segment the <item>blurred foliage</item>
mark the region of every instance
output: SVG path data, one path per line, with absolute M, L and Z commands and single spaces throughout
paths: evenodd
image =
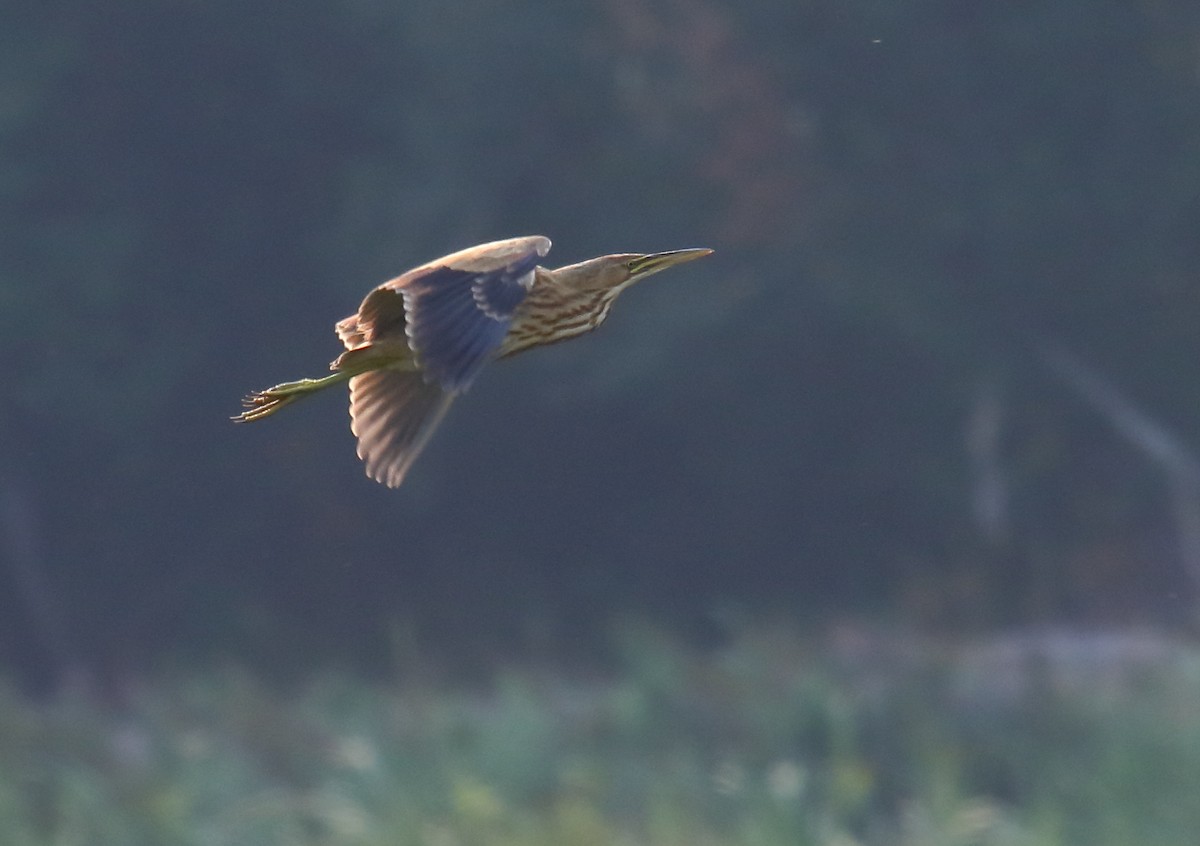
M 272 689 L 239 670 L 162 677 L 128 686 L 113 699 L 79 691 L 37 704 L 7 690 L 0 698 L 0 817 L 11 844 L 326 844 L 694 844 L 956 846 L 1191 844 L 1200 821 L 1200 724 L 1193 704 L 1200 691 L 1200 654 L 1192 647 L 1130 631 L 1097 641 L 1061 635 L 942 644 L 892 633 L 844 628 L 826 640 L 803 640 L 781 628 L 757 627 L 714 654 L 696 653 L 654 628 L 630 624 L 618 629 L 619 659 L 611 677 L 574 677 L 513 665 L 498 668 L 492 681 L 470 689 L 415 678 L 401 684 L 369 684 L 341 675 L 318 677 L 289 692 Z
M 284 670 L 323 660 L 382 664 L 390 626 L 411 626 L 421 641 L 486 662 L 507 649 L 590 648 L 614 610 L 641 609 L 701 632 L 717 617 L 774 608 L 824 618 L 851 608 L 963 627 L 1035 620 L 1188 619 L 1197 598 L 1176 553 L 1178 527 L 1161 473 L 1041 366 L 1038 344 L 1061 343 L 1101 370 L 1185 443 L 1196 442 L 1200 111 L 1195 60 L 1200 11 L 1188 2 L 1030 2 L 1015 4 L 634 0 L 593 3 L 219 0 L 106 4 L 56 0 L 6 8 L 0 38 L 0 351 L 9 365 L 0 397 L 0 475 L 14 515 L 0 531 L 0 554 L 36 567 L 68 612 L 74 653 L 111 671 L 176 655 L 233 653 Z M 490 371 L 452 417 L 404 491 L 379 491 L 361 478 L 340 401 L 322 401 L 254 430 L 226 424 L 244 391 L 321 370 L 337 350 L 329 329 L 375 283 L 419 261 L 479 240 L 533 232 L 550 234 L 563 263 L 606 251 L 709 245 L 719 254 L 693 273 L 631 292 L 601 335 Z M 998 530 L 978 525 L 967 433 L 980 396 L 997 397 L 994 450 L 1006 510 Z M 28 590 L 2 592 L 0 658 L 40 669 L 47 664 Z M 14 524 L 35 541 L 14 552 Z

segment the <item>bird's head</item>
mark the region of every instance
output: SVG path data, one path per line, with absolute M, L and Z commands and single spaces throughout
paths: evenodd
M 697 248 L 647 254 L 618 254 L 603 256 L 558 269 L 555 274 L 561 281 L 578 291 L 622 290 L 635 282 L 672 266 L 710 255 L 714 251 L 706 248 Z

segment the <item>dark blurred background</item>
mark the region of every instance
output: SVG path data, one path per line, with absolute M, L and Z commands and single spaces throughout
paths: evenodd
M 1045 622 L 1194 624 L 1200 585 L 1200 381 L 1194 376 L 1200 352 L 1200 6 L 1189 0 L 1050 0 L 998 4 L 675 0 L 395 2 L 50 0 L 6 5 L 0 19 L 0 662 L 36 683 L 76 667 L 103 674 L 231 658 L 288 675 L 326 664 L 385 670 L 408 648 L 466 669 L 510 653 L 597 661 L 613 620 L 645 615 L 703 643 L 748 620 L 780 614 L 806 627 L 854 617 L 957 632 Z M 610 252 L 713 246 L 717 255 L 630 291 L 598 335 L 491 368 L 451 416 L 400 491 L 370 483 L 355 456 L 344 396 L 322 396 L 262 425 L 232 426 L 242 394 L 286 379 L 321 375 L 339 348 L 331 329 L 375 284 L 427 259 L 485 240 L 539 232 L 554 239 L 553 265 Z

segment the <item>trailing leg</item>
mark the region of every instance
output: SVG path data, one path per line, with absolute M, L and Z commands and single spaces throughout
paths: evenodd
M 297 381 L 281 383 L 265 390 L 253 393 L 242 399 L 246 410 L 232 418 L 236 422 L 249 422 L 269 416 L 300 399 L 311 394 L 346 381 L 355 374 L 343 371 L 334 373 L 319 379 L 302 379 Z

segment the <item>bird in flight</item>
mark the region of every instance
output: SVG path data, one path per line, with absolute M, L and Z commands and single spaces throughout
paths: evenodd
M 430 261 L 378 286 L 366 296 L 356 313 L 336 323 L 336 332 L 346 349 L 330 364 L 331 376 L 282 383 L 244 398 L 244 411 L 231 419 L 238 423 L 263 419 L 307 395 L 349 381 L 351 428 L 368 476 L 390 487 L 398 487 L 444 416 L 454 398 L 465 391 L 489 361 L 586 334 L 604 322 L 616 297 L 634 282 L 672 266 L 709 255 L 711 249 L 684 249 L 658 253 L 608 255 L 551 270 L 537 263 L 549 250 L 552 242 L 543 236 L 526 236 L 482 244 Z

